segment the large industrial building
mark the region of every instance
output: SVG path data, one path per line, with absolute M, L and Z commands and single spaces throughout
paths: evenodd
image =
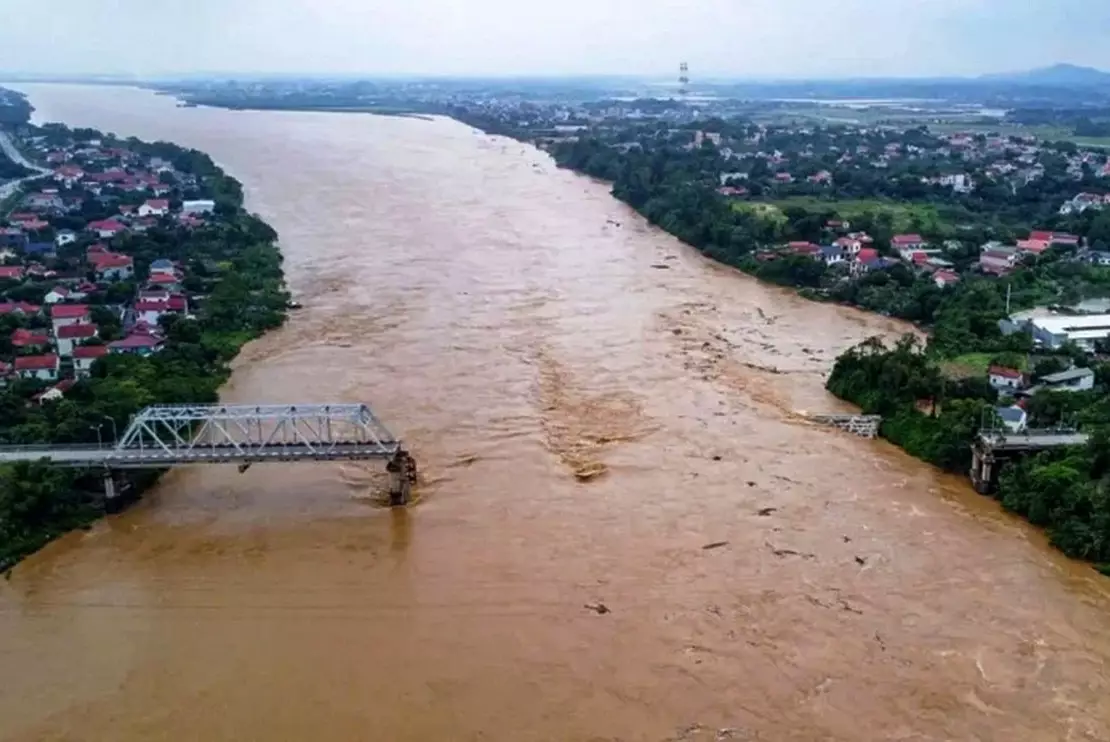
M 1028 325 L 1034 341 L 1048 349 L 1057 349 L 1069 341 L 1086 350 L 1093 351 L 1097 343 L 1107 340 L 1110 336 L 1110 314 L 1098 314 L 1096 315 L 1068 316 L 1042 316 L 1029 319 Z

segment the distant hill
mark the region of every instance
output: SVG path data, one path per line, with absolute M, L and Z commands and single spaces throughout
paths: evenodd
M 979 79 L 988 81 L 1007 82 L 1021 84 L 1059 86 L 1110 86 L 1110 73 L 1095 68 L 1066 64 L 1058 64 L 1050 66 L 1021 72 L 986 75 Z

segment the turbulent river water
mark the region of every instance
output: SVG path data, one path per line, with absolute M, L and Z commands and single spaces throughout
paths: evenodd
M 374 467 L 322 464 L 176 470 L 134 510 L 50 545 L 0 583 L 0 737 L 6 740 L 767 740 L 1110 740 L 1110 597 L 1101 578 L 1049 551 L 1042 536 L 1006 516 L 956 478 L 944 476 L 888 446 L 811 426 L 799 413 L 839 409 L 822 384 L 836 352 L 866 337 L 905 329 L 882 318 L 808 302 L 710 263 L 611 199 L 606 186 L 555 168 L 544 153 L 446 120 L 177 108 L 171 99 L 131 89 L 25 86 L 40 118 L 203 148 L 245 184 L 250 207 L 279 229 L 291 290 L 305 305 L 284 328 L 245 348 L 223 398 L 233 402 L 366 401 L 409 444 L 423 471 L 418 502 L 406 511 L 380 508 L 382 476 Z

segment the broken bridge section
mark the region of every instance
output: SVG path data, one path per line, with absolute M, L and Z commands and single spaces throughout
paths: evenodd
M 822 414 L 809 415 L 810 420 L 823 424 L 833 426 L 864 438 L 872 439 L 877 438 L 882 418 L 878 415 Z
M 105 490 L 109 500 L 115 499 L 118 488 L 113 472 L 125 469 L 154 469 L 185 465 L 230 463 L 239 465 L 241 472 L 253 464 L 284 462 L 385 460 L 391 476 L 390 492 L 391 504 L 406 504 L 416 475 L 415 462 L 366 404 L 214 405 L 155 405 L 142 410 L 132 420 L 113 446 L 41 446 L 0 448 L 0 461 L 43 461 L 60 467 L 101 467 L 106 470 Z

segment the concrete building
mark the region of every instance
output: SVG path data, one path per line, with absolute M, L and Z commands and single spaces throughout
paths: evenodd
M 1041 380 L 1041 385 L 1047 389 L 1057 391 L 1087 391 L 1094 388 L 1095 372 L 1089 368 L 1073 368 L 1045 376 Z
M 1110 314 L 1100 314 L 1098 315 L 1039 317 L 1029 320 L 1029 327 L 1034 341 L 1047 349 L 1057 349 L 1070 341 L 1086 351 L 1094 351 L 1096 343 L 1110 338 Z

